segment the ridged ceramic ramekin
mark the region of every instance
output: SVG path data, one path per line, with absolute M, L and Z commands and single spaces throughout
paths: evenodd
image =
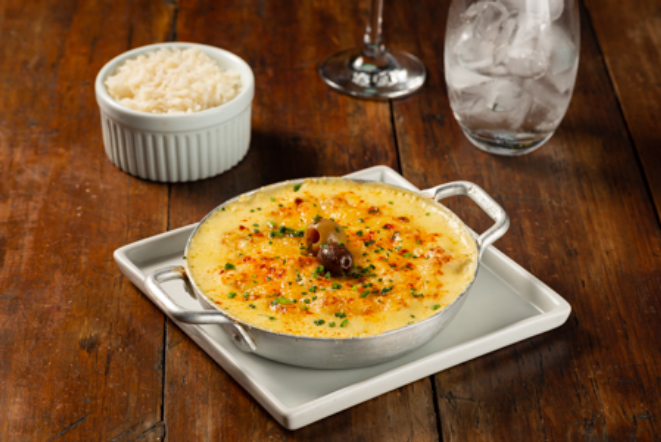
M 183 182 L 199 180 L 217 175 L 236 165 L 246 154 L 250 145 L 251 107 L 254 91 L 254 75 L 248 64 L 236 55 L 215 47 L 192 43 L 163 43 L 145 46 L 123 53 L 106 64 L 96 77 L 95 92 L 100 111 L 104 146 L 106 154 L 115 165 L 127 173 L 145 179 L 161 182 Z M 126 60 L 164 47 L 175 48 L 195 47 L 217 61 L 221 68 L 239 72 L 241 77 L 241 92 L 230 101 L 214 108 L 188 114 L 153 114 L 130 109 L 120 104 L 110 97 L 104 84 L 106 78 L 113 73 Z

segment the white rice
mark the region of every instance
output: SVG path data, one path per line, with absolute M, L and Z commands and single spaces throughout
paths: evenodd
M 165 114 L 191 113 L 218 106 L 231 100 L 240 92 L 241 86 L 240 76 L 238 72 L 224 70 L 219 67 L 217 62 L 196 48 L 178 49 L 163 48 L 125 61 L 117 70 L 116 73 L 106 79 L 105 84 L 111 97 L 123 105 L 136 110 L 152 113 Z

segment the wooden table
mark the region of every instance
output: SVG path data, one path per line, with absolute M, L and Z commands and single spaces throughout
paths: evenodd
M 467 142 L 452 116 L 445 89 L 442 56 L 448 1 L 385 2 L 385 42 L 418 55 L 430 71 L 424 90 L 411 98 L 389 102 L 360 101 L 330 91 L 317 75 L 316 67 L 326 56 L 361 40 L 368 2 L 317 0 L 228 0 L 221 2 L 194 0 L 34 1 L 0 0 L 0 408 L 0 441 L 178 441 L 245 440 L 410 441 L 657 440 L 661 439 L 661 236 L 659 212 L 661 205 L 661 10 L 657 0 L 642 0 L 631 5 L 614 0 L 586 0 L 582 6 L 581 62 L 572 104 L 557 134 L 542 149 L 521 158 L 504 158 L 482 153 Z M 174 325 L 120 273 L 111 254 L 122 245 L 197 221 L 227 198 L 265 184 L 296 177 L 343 174 L 377 164 L 389 165 L 421 188 L 456 179 L 474 181 L 496 197 L 512 217 L 512 227 L 496 246 L 567 299 L 574 311 L 562 327 L 408 385 L 294 432 L 283 429 L 229 376 Z M 258 83 L 253 111 L 253 138 L 248 156 L 234 169 L 213 179 L 169 186 L 133 178 L 116 169 L 105 157 L 92 81 L 104 62 L 132 47 L 169 40 L 194 41 L 230 49 L 252 65 Z M 473 203 L 456 200 L 450 206 L 478 230 L 487 223 Z

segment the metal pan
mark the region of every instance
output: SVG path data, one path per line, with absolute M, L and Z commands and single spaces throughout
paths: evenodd
M 357 338 L 314 338 L 273 332 L 256 327 L 228 316 L 211 301 L 205 295 L 187 275 L 187 269 L 181 265 L 157 270 L 146 278 L 146 289 L 158 300 L 169 316 L 178 321 L 191 324 L 216 324 L 222 327 L 241 350 L 283 363 L 303 367 L 327 369 L 344 369 L 368 366 L 394 359 L 425 344 L 440 332 L 455 316 L 463 304 L 470 290 L 470 286 L 444 309 L 425 320 L 374 336 Z M 484 249 L 501 237 L 509 228 L 509 218 L 503 209 L 480 187 L 470 182 L 458 181 L 437 186 L 420 192 L 437 202 L 447 197 L 461 195 L 468 196 L 496 222 L 481 235 L 474 235 L 478 252 L 478 260 L 473 282 L 477 276 Z M 161 286 L 165 281 L 180 280 L 185 281 L 188 291 L 195 296 L 205 310 L 197 311 L 184 310 L 175 303 Z M 269 187 L 300 184 L 304 179 L 275 184 Z M 217 210 L 234 201 L 238 197 L 226 202 L 207 215 L 198 226 Z M 190 239 L 197 233 L 195 228 L 186 246 L 186 253 L 190 245 Z M 464 229 L 470 230 L 462 223 Z M 249 194 L 262 190 L 258 189 Z

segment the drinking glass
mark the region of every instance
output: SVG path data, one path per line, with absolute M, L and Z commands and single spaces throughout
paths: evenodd
M 382 38 L 382 22 L 383 0 L 371 0 L 370 17 L 366 27 L 362 47 L 351 48 L 332 55 L 319 66 L 319 72 L 323 80 L 334 89 L 351 96 L 372 99 L 381 99 L 400 98 L 416 92 L 424 83 L 426 76 L 425 66 L 414 56 L 405 52 L 386 49 Z
M 521 155 L 537 149 L 551 137 L 562 120 L 571 99 L 578 67 L 580 29 L 577 0 L 453 0 L 449 12 L 444 51 L 445 76 L 451 108 L 464 133 L 473 144 L 487 152 L 504 155 Z

